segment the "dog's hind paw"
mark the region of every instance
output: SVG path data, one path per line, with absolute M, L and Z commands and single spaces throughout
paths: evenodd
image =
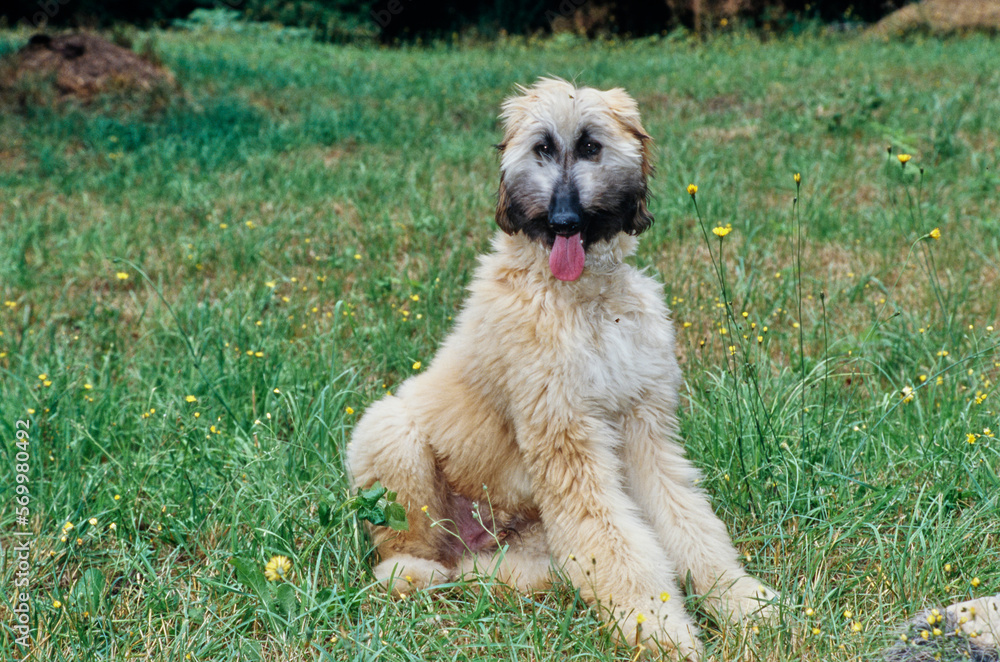
M 634 611 L 624 612 L 618 610 L 617 623 L 622 640 L 637 647 L 642 658 L 659 658 L 684 662 L 697 662 L 702 659 L 703 647 L 698 638 L 698 628 L 682 610 L 661 608 L 642 612 Z
M 750 618 L 771 621 L 778 619 L 780 595 L 775 591 L 750 575 L 743 575 L 729 585 L 725 585 L 724 580 L 706 597 L 706 605 L 715 616 L 734 624 Z
M 406 555 L 398 555 L 384 560 L 374 567 L 373 572 L 377 580 L 383 584 L 390 592 L 401 595 L 450 581 L 452 572 L 445 566 L 435 561 L 418 557 Z

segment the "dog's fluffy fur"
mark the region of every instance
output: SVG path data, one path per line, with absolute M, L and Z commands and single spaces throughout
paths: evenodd
M 715 516 L 678 439 L 675 413 L 682 381 L 674 350 L 674 334 L 659 284 L 622 260 L 636 250 L 636 236 L 653 222 L 646 208 L 650 140 L 641 125 L 636 103 L 621 89 L 602 91 L 544 78 L 505 102 L 499 199 L 496 220 L 501 229 L 476 272 L 464 310 L 430 367 L 369 408 L 356 427 L 346 458 L 355 487 L 382 481 L 407 508 L 409 531 L 398 532 L 378 527 L 371 530 L 380 560 L 373 572 L 392 590 L 404 592 L 453 579 L 473 570 L 488 571 L 525 591 L 545 587 L 557 567 L 618 626 L 614 630 L 626 643 L 660 647 L 686 658 L 698 656 L 697 628 L 683 607 L 677 576 L 688 576 L 718 616 L 735 620 L 749 613 L 769 610 L 774 593 L 744 572 L 723 523 Z M 573 241 L 582 246 L 586 266 L 574 267 L 581 254 Z

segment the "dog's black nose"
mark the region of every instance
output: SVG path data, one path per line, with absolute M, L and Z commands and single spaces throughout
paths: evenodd
M 570 182 L 563 182 L 555 187 L 549 206 L 548 215 L 550 229 L 558 235 L 569 236 L 579 233 L 582 227 L 582 210 L 579 199 L 579 194 L 575 186 Z

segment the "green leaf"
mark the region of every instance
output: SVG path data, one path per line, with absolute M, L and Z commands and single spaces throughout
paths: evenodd
M 367 505 L 373 505 L 388 491 L 383 487 L 379 481 L 377 481 L 370 487 L 359 491 L 359 498 Z
M 387 504 L 384 510 L 388 526 L 393 529 L 399 531 L 403 531 L 408 530 L 408 522 L 405 508 L 400 504 L 394 502 Z
M 71 593 L 74 599 L 78 604 L 81 602 L 86 605 L 86 609 L 95 615 L 99 612 L 106 583 L 106 579 L 101 571 L 95 568 L 90 568 L 84 572 L 73 588 Z
M 279 608 L 289 620 L 297 613 L 298 603 L 296 596 L 296 591 L 294 585 L 287 583 L 283 583 L 278 588 L 276 594 L 276 602 Z
M 367 521 L 377 526 L 383 526 L 386 522 L 385 511 L 376 504 L 370 505 L 362 505 L 357 512 L 357 516 L 359 520 Z
M 246 588 L 261 598 L 264 598 L 269 592 L 266 579 L 257 565 L 237 557 L 234 557 L 229 560 L 234 567 L 238 581 Z

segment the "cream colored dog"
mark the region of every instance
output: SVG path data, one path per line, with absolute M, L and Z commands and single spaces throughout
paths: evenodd
M 636 103 L 622 89 L 577 88 L 563 80 L 543 79 L 504 102 L 501 175 L 493 252 L 482 257 L 463 312 L 430 367 L 369 408 L 356 427 L 346 457 L 354 486 L 368 486 L 377 480 L 395 492 L 408 513 L 409 531 L 398 532 L 379 527 L 371 531 L 380 557 L 374 575 L 400 593 L 447 581 L 474 570 L 489 571 L 525 591 L 545 587 L 557 567 L 614 621 L 619 639 L 694 659 L 700 650 L 697 627 L 685 610 L 676 577 L 690 574 L 695 589 L 719 615 L 734 621 L 751 612 L 769 611 L 774 593 L 743 572 L 723 523 L 715 515 L 677 436 L 676 408 L 682 381 L 674 350 L 674 334 L 659 284 L 624 261 L 652 220 L 646 208 L 649 138 L 641 125 Z

